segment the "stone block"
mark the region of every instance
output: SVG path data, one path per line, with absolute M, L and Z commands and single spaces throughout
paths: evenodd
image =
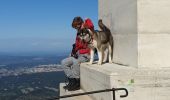
M 118 88 L 124 88 L 128 89 L 129 93 L 129 96 L 125 98 L 120 98 L 119 96 L 125 93 L 123 91 L 117 92 L 116 93 L 116 100 L 169 100 L 170 96 L 170 90 L 169 92 L 170 86 L 170 68 L 153 69 L 147 68 L 140 68 L 142 69 L 124 66 L 116 64 L 104 64 L 101 66 L 95 64 L 91 65 L 89 65 L 85 63 L 81 65 L 81 88 L 85 91 L 92 91 L 105 89 Z M 93 100 L 113 100 L 112 98 L 112 94 L 111 92 L 107 92 L 105 93 L 101 93 L 89 95 Z

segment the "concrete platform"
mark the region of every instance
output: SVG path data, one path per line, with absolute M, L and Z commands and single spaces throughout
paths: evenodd
M 129 92 L 129 96 L 125 98 L 119 98 L 119 95 L 125 93 L 117 92 L 116 95 L 116 100 L 169 100 L 170 96 L 170 68 L 148 69 L 150 68 L 136 68 L 115 64 L 104 64 L 101 66 L 95 64 L 91 65 L 89 65 L 85 63 L 81 65 L 81 88 L 85 91 L 91 91 L 104 89 L 113 88 L 123 88 L 121 87 L 127 88 Z M 102 93 L 100 94 L 95 94 L 89 96 L 94 100 L 112 100 L 112 93 Z

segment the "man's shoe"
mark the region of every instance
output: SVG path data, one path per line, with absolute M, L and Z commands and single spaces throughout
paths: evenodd
M 69 91 L 73 91 L 81 89 L 80 88 L 80 79 L 78 79 L 74 78 L 74 83 L 67 88 L 68 90 Z
M 74 78 L 68 78 L 68 84 L 62 88 L 67 89 L 71 86 L 72 86 L 73 82 L 74 82 Z

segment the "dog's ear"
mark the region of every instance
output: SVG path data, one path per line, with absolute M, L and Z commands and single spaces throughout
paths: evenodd
M 92 34 L 93 36 L 93 32 L 89 29 L 87 29 L 91 36 Z

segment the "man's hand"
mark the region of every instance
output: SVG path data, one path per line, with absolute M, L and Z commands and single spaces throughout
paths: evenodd
M 71 56 L 77 59 L 78 57 L 78 56 L 75 49 L 75 44 L 71 45 L 73 46 L 71 54 Z
M 78 57 L 79 56 L 75 53 L 76 54 L 72 53 L 71 52 L 71 56 L 77 59 Z

